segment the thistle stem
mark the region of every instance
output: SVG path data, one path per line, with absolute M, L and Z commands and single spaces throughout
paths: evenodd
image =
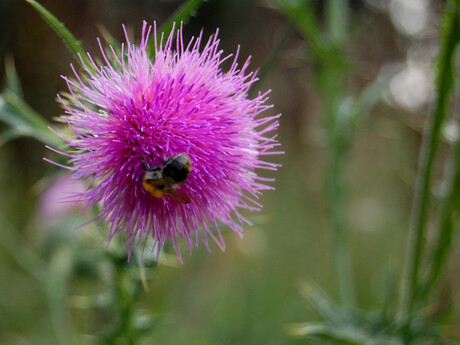
M 400 317 L 409 319 L 414 309 L 417 299 L 416 291 L 418 286 L 420 266 L 425 245 L 425 231 L 430 195 L 430 184 L 437 150 L 439 145 L 441 129 L 446 117 L 448 97 L 453 83 L 453 60 L 455 48 L 459 39 L 459 18 L 460 0 L 450 0 L 444 15 L 444 22 L 445 26 L 441 40 L 441 51 L 439 56 L 436 87 L 437 97 L 434 109 L 428 121 L 423 140 L 420 154 L 418 171 L 412 207 L 409 229 L 408 248 L 406 254 L 400 309 Z
M 345 213 L 344 214 L 343 186 L 344 184 L 342 178 L 344 171 L 343 172 L 344 155 L 346 152 L 344 148 L 345 143 L 340 140 L 340 133 L 335 133 L 335 140 L 332 149 L 328 171 L 328 178 L 327 183 L 329 204 L 331 211 L 332 223 L 334 235 L 335 257 L 339 288 L 340 298 L 343 304 L 347 306 L 355 306 L 355 298 L 353 282 L 353 276 L 350 251 L 349 252 L 348 230 L 346 226 Z
M 436 285 L 441 275 L 445 268 L 456 228 L 455 223 L 454 213 L 458 208 L 458 192 L 460 189 L 460 141 L 457 139 L 448 168 L 450 168 L 448 179 L 445 183 L 449 184 L 447 194 L 443 202 L 440 215 L 439 228 L 439 232 L 436 237 L 433 251 L 429 261 L 430 266 L 426 281 L 423 286 L 423 294 L 421 297 L 428 297 L 430 293 Z
M 444 183 L 445 187 L 445 195 L 442 201 L 440 212 L 439 227 L 438 233 L 434 237 L 434 241 L 433 249 L 429 258 L 429 270 L 423 285 L 423 289 L 421 297 L 425 298 L 429 296 L 431 292 L 438 282 L 444 270 L 447 263 L 456 227 L 456 219 L 455 214 L 458 210 L 458 192 L 460 189 L 460 139 L 456 137 L 452 146 L 451 152 L 445 168 L 446 174 Z M 460 115 L 457 109 L 453 109 L 453 120 L 457 129 L 460 124 Z M 460 66 L 457 60 L 456 70 Z M 459 98 L 457 93 L 455 98 Z
M 350 142 L 350 126 L 349 117 L 341 109 L 341 105 L 345 97 L 343 93 L 346 74 L 347 70 L 343 68 L 341 60 L 330 58 L 336 54 L 345 55 L 342 48 L 347 36 L 347 0 L 331 1 L 326 2 L 326 20 L 328 31 L 327 39 L 334 48 L 328 52 L 329 58 L 325 60 L 322 75 L 322 92 L 327 111 L 326 124 L 329 136 L 330 152 L 327 176 L 327 189 L 334 239 L 334 251 L 340 297 L 342 304 L 349 307 L 355 305 L 352 263 L 349 247 L 348 236 L 349 232 L 347 227 L 344 206 L 344 183 L 343 179 L 345 158 Z

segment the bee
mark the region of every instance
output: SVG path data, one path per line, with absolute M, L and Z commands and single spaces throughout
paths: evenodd
M 145 190 L 150 193 L 153 197 L 160 198 L 167 196 L 181 203 L 190 203 L 191 201 L 190 197 L 177 191 L 177 187 L 185 183 L 192 168 L 192 164 L 189 156 L 185 153 L 181 153 L 165 159 L 162 166 L 156 166 L 148 167 L 143 156 L 142 164 L 145 171 L 142 181 L 142 184 Z

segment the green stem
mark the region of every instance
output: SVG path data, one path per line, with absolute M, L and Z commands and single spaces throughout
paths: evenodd
M 77 336 L 74 330 L 70 313 L 67 307 L 67 300 L 68 296 L 67 289 L 74 262 L 74 248 L 69 248 L 68 246 L 64 246 L 54 254 L 50 263 L 49 268 L 48 277 L 43 283 L 45 286 L 51 321 L 54 328 L 55 334 L 58 344 L 78 344 Z
M 347 71 L 344 67 L 342 60 L 333 57 L 344 56 L 343 46 L 347 32 L 346 28 L 347 16 L 347 0 L 329 0 L 326 4 L 327 39 L 329 50 L 327 54 L 328 58 L 323 60 L 320 81 L 323 101 L 326 106 L 326 126 L 328 130 L 330 149 L 330 153 L 327 177 L 327 184 L 328 200 L 331 213 L 331 218 L 334 235 L 334 251 L 339 289 L 340 297 L 343 305 L 351 307 L 356 304 L 355 299 L 351 254 L 349 249 L 348 230 L 344 207 L 344 179 L 345 173 L 344 168 L 346 155 L 350 142 L 349 132 L 350 128 L 349 116 L 341 110 L 341 105 L 345 97 L 343 93 L 345 80 Z
M 342 303 L 347 306 L 355 306 L 355 298 L 353 282 L 353 276 L 350 251 L 349 250 L 348 231 L 346 223 L 344 208 L 343 180 L 342 178 L 344 174 L 343 167 L 345 153 L 347 144 L 339 133 L 335 133 L 335 138 L 333 146 L 328 170 L 328 178 L 327 182 L 329 203 L 331 210 L 332 223 L 334 232 L 335 258 L 338 280 L 340 296 Z
M 325 109 L 324 118 L 329 148 L 329 163 L 327 169 L 327 192 L 328 204 L 331 214 L 335 248 L 334 253 L 338 278 L 339 291 L 342 304 L 346 306 L 355 306 L 355 298 L 351 260 L 344 208 L 344 183 L 343 179 L 345 158 L 350 142 L 351 118 L 350 113 L 346 113 L 342 106 L 346 98 L 344 94 L 348 63 L 344 49 L 344 44 L 348 36 L 347 24 L 348 18 L 346 0 L 328 0 L 326 4 L 326 17 L 327 29 L 322 29 L 316 20 L 315 4 L 307 1 L 299 3 L 298 7 L 291 8 L 286 5 L 285 10 L 307 40 L 317 65 L 317 84 Z
M 328 130 L 330 146 L 331 150 L 327 175 L 327 185 L 329 204 L 331 211 L 332 225 L 334 233 L 335 258 L 340 296 L 343 306 L 355 306 L 355 298 L 352 268 L 348 237 L 349 233 L 346 220 L 344 206 L 344 164 L 350 141 L 348 116 L 341 109 L 341 105 L 345 97 L 343 93 L 345 80 L 347 71 L 341 59 L 336 59 L 335 56 L 345 56 L 343 45 L 348 34 L 347 29 L 347 0 L 329 0 L 326 4 L 326 13 L 328 58 L 323 60 L 322 83 L 322 97 L 327 110 L 326 123 Z
M 400 309 L 400 317 L 410 319 L 417 299 L 416 290 L 418 286 L 420 265 L 425 244 L 425 230 L 430 194 L 430 187 L 432 174 L 436 153 L 439 145 L 441 129 L 446 117 L 448 97 L 453 83 L 453 60 L 455 48 L 459 39 L 459 18 L 460 0 L 450 0 L 444 15 L 444 29 L 441 41 L 441 50 L 438 63 L 437 78 L 437 98 L 434 110 L 428 122 L 423 141 L 419 161 L 419 165 L 412 207 L 409 231 L 408 248 L 406 254 Z
M 332 40 L 336 42 L 342 42 L 346 39 L 347 33 L 348 16 L 347 9 L 348 5 L 346 0 L 332 0 L 326 2 L 326 11 L 327 15 L 326 18 L 329 35 L 330 35 Z
M 123 262 L 116 258 L 112 258 L 112 262 L 114 271 L 113 282 L 112 282 L 114 305 L 114 320 L 110 331 L 103 337 L 99 343 L 101 345 L 111 345 L 119 343 L 120 338 L 123 338 L 126 344 L 135 344 L 137 335 L 133 323 L 133 317 L 135 304 L 142 288 L 140 280 L 134 280 L 129 274 L 130 264 Z M 125 260 L 124 256 L 122 260 Z
M 456 210 L 458 210 L 458 192 L 460 189 L 460 141 L 457 141 L 452 158 L 451 165 L 450 179 L 445 182 L 450 183 L 448 195 L 446 197 L 443 203 L 440 216 L 439 231 L 437 238 L 436 238 L 433 252 L 430 258 L 430 266 L 427 279 L 423 287 L 423 293 L 421 297 L 427 297 L 436 285 L 446 265 L 452 242 L 456 228 L 455 227 L 456 222 L 454 218 Z
M 445 179 L 446 193 L 441 205 L 439 224 L 439 231 L 433 241 L 434 243 L 432 253 L 429 259 L 429 269 L 422 289 L 421 297 L 427 298 L 433 289 L 437 284 L 446 266 L 451 248 L 455 230 L 456 220 L 455 216 L 459 208 L 459 203 L 458 192 L 460 189 L 460 140 L 456 137 L 445 169 L 446 173 Z M 457 109 L 454 113 L 453 120 L 456 126 L 460 126 L 460 115 Z

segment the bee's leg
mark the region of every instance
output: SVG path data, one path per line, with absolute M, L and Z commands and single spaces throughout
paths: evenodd
M 145 155 L 143 153 L 142 155 L 142 165 L 144 169 L 148 171 L 149 169 L 149 168 L 146 163 L 145 159 Z
M 142 165 L 144 169 L 144 170 L 149 171 L 153 171 L 158 169 L 160 167 L 156 166 L 148 167 L 145 160 L 145 156 L 146 155 L 142 154 Z

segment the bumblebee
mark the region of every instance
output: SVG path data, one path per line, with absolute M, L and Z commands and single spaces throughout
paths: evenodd
M 185 153 L 181 153 L 165 159 L 162 166 L 156 166 L 148 167 L 144 157 L 142 163 L 145 172 L 142 180 L 142 184 L 145 190 L 150 193 L 153 197 L 160 198 L 167 196 L 181 203 L 190 203 L 191 201 L 190 197 L 177 191 L 177 187 L 185 183 L 192 168 L 192 164 L 189 156 Z

